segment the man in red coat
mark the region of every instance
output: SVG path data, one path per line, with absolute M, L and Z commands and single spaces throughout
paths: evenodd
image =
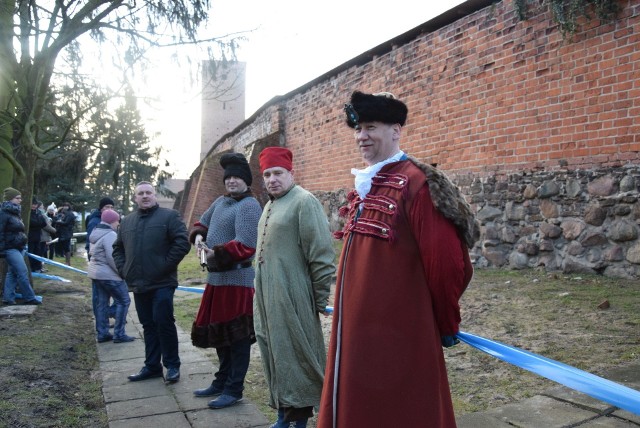
M 473 271 L 468 253 L 479 234 L 472 211 L 457 188 L 438 170 L 409 157 L 398 147 L 408 111 L 406 105 L 389 93 L 369 94 L 355 91 L 345 108 L 348 126 L 355 129 L 355 139 L 367 168 L 351 170 L 355 177 L 355 190 L 350 195 L 345 228 L 337 235 L 345 240 L 338 268 L 333 324 L 318 424 L 318 428 L 389 427 L 456 427 L 442 347 L 455 345 L 460 321 L 459 299 L 470 281 Z

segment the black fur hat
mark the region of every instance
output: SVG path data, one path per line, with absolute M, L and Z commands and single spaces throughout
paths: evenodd
M 401 101 L 395 98 L 393 94 L 386 92 L 371 94 L 367 94 L 356 90 L 351 96 L 350 104 L 345 104 L 345 110 L 347 117 L 346 122 L 349 127 L 354 128 L 361 122 L 380 122 L 388 124 L 393 124 L 397 123 L 404 127 L 408 112 L 407 106 Z
M 248 162 L 243 154 L 239 153 L 228 153 L 221 156 L 220 160 L 220 164 L 224 169 L 223 181 L 230 176 L 241 178 L 247 186 L 251 186 L 252 182 L 252 174 Z

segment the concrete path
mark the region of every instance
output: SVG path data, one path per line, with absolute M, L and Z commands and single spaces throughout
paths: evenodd
M 193 390 L 205 387 L 210 383 L 217 368 L 215 364 L 216 359 L 206 355 L 206 351 L 195 347 L 191 343 L 190 336 L 179 328 L 179 346 L 181 362 L 181 380 L 172 384 L 165 383 L 161 377 L 138 382 L 130 382 L 126 376 L 139 372 L 144 363 L 144 343 L 142 337 L 142 327 L 139 323 L 133 300 L 129 310 L 126 333 L 137 338 L 135 342 L 116 344 L 109 342 L 97 344 L 98 354 L 103 383 L 103 391 L 110 428 L 145 428 L 149 427 L 192 428 L 216 427 L 223 428 L 266 428 L 271 424 L 254 404 L 245 399 L 238 404 L 227 409 L 214 410 L 208 409 L 207 404 L 212 398 L 197 398 L 193 396 Z M 177 298 L 183 292 L 177 291 Z
M 571 428 L 575 427 L 586 428 L 631 428 L 640 426 L 640 416 L 624 411 L 571 389 L 562 386 L 558 386 L 542 394 L 520 402 L 511 404 L 484 412 L 467 414 L 457 418 L 458 428 Z M 636 390 L 640 390 L 640 361 L 625 367 L 609 371 L 605 377 L 609 380 L 619 383 Z
M 215 366 L 214 354 L 192 346 L 189 335 L 179 329 L 180 353 L 182 362 L 180 382 L 166 385 L 161 377 L 140 382 L 129 382 L 127 376 L 138 372 L 144 362 L 144 347 L 141 329 L 133 303 L 128 314 L 127 334 L 139 338 L 135 342 L 119 344 L 107 343 L 97 344 L 103 383 L 103 390 L 109 422 L 109 428 L 145 428 L 149 427 L 188 428 L 212 427 L 221 428 L 266 428 L 271 424 L 254 404 L 246 400 L 228 409 L 211 410 L 206 406 L 210 398 L 194 398 L 192 391 L 205 386 L 211 381 Z M 640 416 L 617 408 L 565 387 L 558 386 L 532 398 L 483 412 L 466 414 L 457 417 L 458 428 L 635 428 L 640 427 Z M 604 377 L 610 380 L 640 391 L 640 360 L 627 366 L 609 371 Z M 0 317 L 28 316 L 37 310 L 37 306 L 1 306 Z M 178 291 L 176 297 L 188 298 L 186 293 Z M 429 426 L 426 414 L 424 427 Z

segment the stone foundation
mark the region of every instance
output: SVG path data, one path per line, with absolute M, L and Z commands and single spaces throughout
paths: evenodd
M 573 274 L 594 273 L 611 277 L 640 278 L 640 206 L 639 200 L 640 178 L 640 165 L 629 165 L 624 167 L 589 170 L 566 170 L 531 172 L 489 177 L 455 177 L 455 181 L 477 212 L 477 218 L 481 226 L 481 238 L 470 253 L 476 267 L 498 267 L 515 269 L 536 268 Z M 326 209 L 332 231 L 341 229 L 343 224 L 338 215 L 338 208 L 346 203 L 346 190 L 334 192 L 314 192 Z

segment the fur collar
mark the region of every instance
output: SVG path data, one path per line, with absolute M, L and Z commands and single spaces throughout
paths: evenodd
M 479 226 L 471 207 L 467 202 L 457 186 L 450 181 L 446 175 L 437 169 L 429 165 L 420 162 L 409 155 L 408 159 L 425 174 L 428 182 L 431 195 L 434 205 L 442 214 L 454 224 L 468 248 L 473 248 L 475 242 L 479 239 L 480 233 Z

